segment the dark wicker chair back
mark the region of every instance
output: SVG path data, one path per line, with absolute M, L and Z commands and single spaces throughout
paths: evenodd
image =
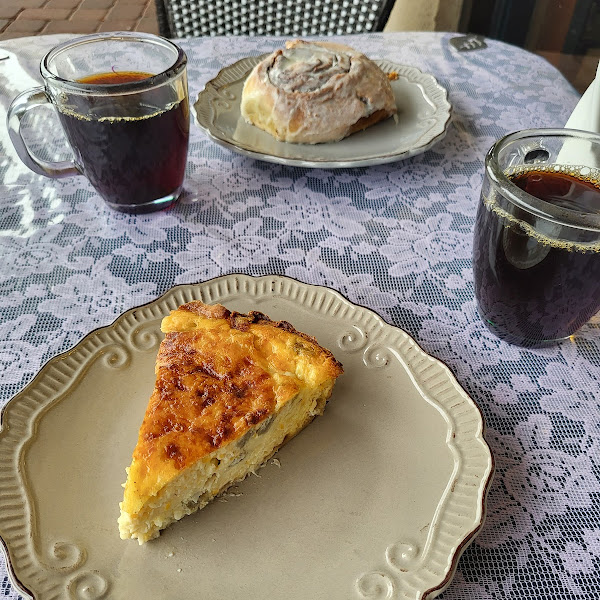
M 180 38 L 200 36 L 237 35 L 324 36 L 382 31 L 388 19 L 395 0 L 155 0 L 160 33 L 163 37 Z

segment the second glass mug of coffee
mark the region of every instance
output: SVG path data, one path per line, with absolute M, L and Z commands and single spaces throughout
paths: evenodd
M 569 338 L 600 310 L 600 135 L 582 131 L 562 129 L 521 130 L 506 136 L 493 145 L 485 158 L 485 172 L 474 232 L 473 257 L 475 294 L 480 314 L 491 331 L 508 342 L 527 347 L 547 346 Z
M 182 190 L 189 139 L 189 111 L 186 55 L 175 43 L 151 34 L 119 32 L 83 36 L 56 46 L 43 59 L 40 66 L 44 86 L 26 91 L 16 97 L 9 108 L 7 123 L 10 137 L 21 160 L 36 173 L 55 178 L 83 174 L 111 208 L 122 212 L 145 213 L 165 208 L 176 202 Z M 45 161 L 33 155 L 27 146 L 21 133 L 22 120 L 29 110 L 48 103 L 54 106 L 73 153 L 73 160 L 58 163 Z

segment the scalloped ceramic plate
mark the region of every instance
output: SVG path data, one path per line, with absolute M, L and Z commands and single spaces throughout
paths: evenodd
M 194 105 L 197 123 L 215 142 L 238 153 L 271 162 L 308 167 L 331 168 L 341 168 L 373 165 L 399 161 L 426 151 L 445 136 L 450 121 L 451 107 L 447 98 L 447 92 L 432 75 L 423 73 L 415 67 L 396 64 L 386 60 L 374 60 L 385 73 L 398 72 L 398 79 L 391 81 L 398 109 L 397 117 L 388 119 L 338 142 L 326 144 L 309 145 L 280 142 L 267 133 L 245 122 L 240 112 L 240 103 L 243 84 L 250 71 L 265 55 L 243 59 L 221 70 L 217 76 L 207 84 Z
M 482 526 L 493 461 L 483 437 L 482 414 L 443 364 L 424 353 L 405 332 L 389 325 L 371 311 L 355 305 L 330 289 L 306 285 L 286 277 L 231 275 L 201 284 L 178 286 L 154 302 L 126 312 L 111 325 L 90 333 L 74 349 L 49 361 L 32 382 L 4 408 L 0 438 L 0 533 L 7 552 L 11 577 L 19 590 L 40 600 L 68 599 L 163 600 L 168 598 L 326 600 L 432 598 L 448 586 L 462 551 Z M 345 374 L 339 379 L 325 414 L 278 452 L 266 466 L 205 509 L 174 524 L 157 539 L 142 546 L 131 540 L 120 541 L 117 525 L 122 485 L 154 379 L 154 360 L 160 340 L 159 320 L 172 309 L 192 299 L 223 303 L 236 311 L 260 310 L 275 319 L 285 319 L 319 339 L 344 364 Z

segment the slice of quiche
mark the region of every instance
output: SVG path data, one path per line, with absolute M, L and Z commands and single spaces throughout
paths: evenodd
M 221 305 L 208 305 L 195 300 L 182 306 L 163 319 L 161 329 L 166 334 L 158 352 L 156 363 L 156 381 L 139 434 L 126 482 L 119 520 L 120 538 L 137 538 L 140 544 L 158 536 L 160 531 L 175 521 L 202 508 L 216 496 L 261 466 L 279 448 L 323 412 L 337 377 L 343 372 L 341 364 L 313 338 L 297 331 L 288 322 L 274 322 L 260 312 L 244 314 L 231 312 Z

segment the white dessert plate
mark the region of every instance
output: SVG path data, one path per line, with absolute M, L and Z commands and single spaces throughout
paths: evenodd
M 240 103 L 243 84 L 250 71 L 265 55 L 243 59 L 221 70 L 215 78 L 207 83 L 194 105 L 197 123 L 215 142 L 231 150 L 260 160 L 297 166 L 325 168 L 343 168 L 373 165 L 399 161 L 426 151 L 445 136 L 450 121 L 451 107 L 445 90 L 432 75 L 424 73 L 414 67 L 396 64 L 387 60 L 374 60 L 385 73 L 397 73 L 399 77 L 391 82 L 399 114 L 338 142 L 312 145 L 287 143 L 278 141 L 269 134 L 252 125 L 246 123 L 240 112 Z
M 353 304 L 334 291 L 277 276 L 230 275 L 196 285 L 180 285 L 149 304 L 128 311 L 110 325 L 92 332 L 70 351 L 49 361 L 31 383 L 4 407 L 0 437 L 0 531 L 12 580 L 20 592 L 40 600 L 70 599 L 151 600 L 198 598 L 205 600 L 410 599 L 431 599 L 448 586 L 461 554 L 483 524 L 486 496 L 494 464 L 484 437 L 481 412 L 442 363 L 423 352 L 407 333 L 388 324 L 368 309 Z M 177 522 L 145 546 L 119 538 L 117 520 L 125 475 L 154 380 L 154 361 L 161 338 L 159 323 L 169 310 L 193 299 L 220 303 L 239 311 L 258 310 L 316 336 L 345 365 L 325 413 L 280 450 L 268 464 L 201 511 Z

